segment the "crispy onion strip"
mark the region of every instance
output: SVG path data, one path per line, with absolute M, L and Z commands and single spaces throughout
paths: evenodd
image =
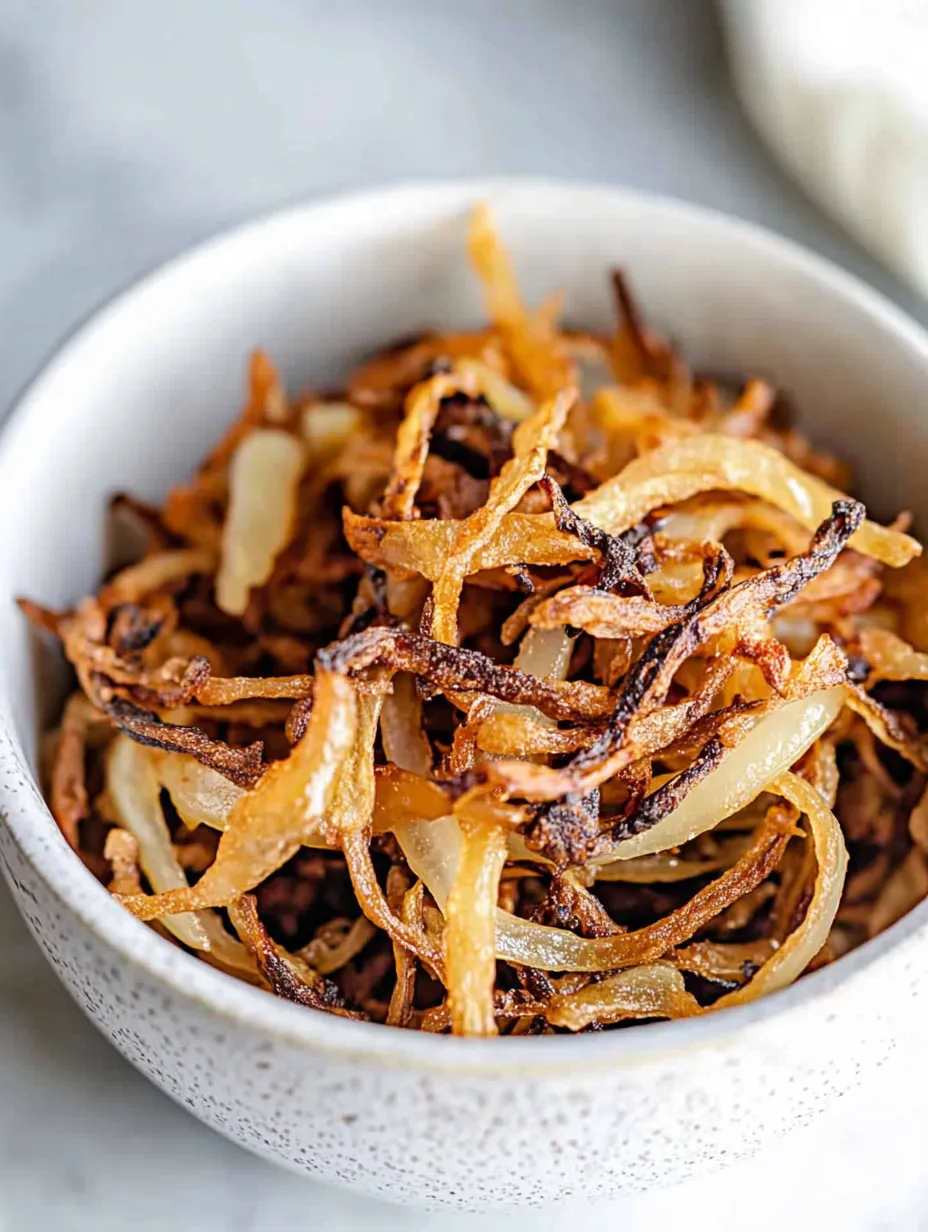
M 846 694 L 844 686 L 836 686 L 831 689 L 813 693 L 811 697 L 792 702 L 760 718 L 746 736 L 728 752 L 718 769 L 695 785 L 672 812 L 647 831 L 616 843 L 609 853 L 597 856 L 597 862 L 633 859 L 677 847 L 712 828 L 750 803 L 767 788 L 774 777 L 788 769 L 827 730 L 845 704 Z
M 256 902 L 252 895 L 246 895 L 228 905 L 229 918 L 268 985 L 275 994 L 287 1000 L 316 1009 L 322 1009 L 343 1017 L 360 1018 L 365 1016 L 346 1009 L 335 985 L 324 979 L 299 957 L 289 953 L 272 939 L 258 917 Z
M 139 863 L 139 845 L 134 835 L 118 826 L 114 826 L 107 834 L 104 845 L 104 858 L 111 864 L 111 876 L 108 887 L 112 893 L 141 893 L 141 885 Z
M 709 434 L 673 441 L 646 454 L 572 506 L 574 512 L 609 534 L 617 535 L 634 527 L 654 510 L 709 490 L 741 490 L 764 498 L 812 531 L 827 518 L 833 502 L 843 499 L 837 491 L 799 469 L 780 452 L 759 442 Z M 419 572 L 433 580 L 441 573 L 443 559 L 458 534 L 461 523 L 448 521 L 400 524 L 390 532 L 386 523 L 345 514 L 345 533 L 354 551 L 374 565 Z M 552 514 L 511 514 L 503 518 L 493 539 L 480 547 L 469 562 L 472 573 L 512 564 L 555 564 L 590 558 L 592 550 L 573 537 L 557 531 Z M 908 535 L 865 521 L 850 538 L 850 547 L 897 568 L 920 554 L 920 545 Z
M 928 772 L 928 737 L 918 731 L 914 721 L 906 713 L 893 710 L 883 705 L 857 685 L 848 685 L 847 702 L 849 708 L 859 714 L 877 739 L 882 743 L 896 751 L 920 771 Z
M 280 699 L 295 700 L 313 697 L 313 676 L 306 674 L 279 677 L 209 677 L 195 689 L 194 696 L 201 705 L 210 707 L 229 706 L 235 703 L 255 699 L 267 700 Z
M 928 895 L 928 865 L 923 850 L 914 846 L 897 868 L 892 872 L 880 891 L 875 903 L 867 926 L 869 936 L 874 937 L 894 923 Z
M 392 992 L 386 1019 L 387 1025 L 406 1027 L 410 1025 L 413 1008 L 417 967 L 415 955 L 404 946 L 394 942 L 393 946 L 396 969 L 396 983 Z M 424 931 L 423 904 L 424 887 L 420 881 L 404 894 L 401 912 L 401 920 L 404 925 L 416 931 Z
M 479 393 L 480 388 L 473 372 L 465 370 L 449 374 L 443 373 L 415 386 L 407 397 L 404 417 L 397 431 L 390 476 L 382 500 L 382 517 L 393 520 L 405 520 L 414 517 L 416 499 L 425 467 L 432 430 L 443 401 L 459 392 L 475 398 Z
M 636 595 L 622 596 L 591 587 L 579 585 L 565 588 L 540 604 L 529 616 L 530 626 L 549 629 L 567 625 L 580 629 L 596 638 L 617 638 L 657 633 L 683 616 L 683 609 L 679 606 L 659 604 L 650 599 Z
M 183 894 L 189 889 L 185 873 L 174 851 L 160 801 L 160 786 L 143 749 L 125 736 L 119 736 L 111 743 L 106 756 L 106 784 L 108 799 L 120 826 L 134 837 L 138 845 L 139 865 L 155 891 Z M 164 926 L 181 942 L 193 949 L 207 952 L 221 964 L 234 970 L 250 972 L 255 968 L 243 948 L 228 935 L 217 917 L 209 911 L 185 911 L 181 914 L 168 914 L 163 917 Z
M 478 748 L 491 755 L 509 757 L 519 756 L 526 757 L 553 754 L 567 754 L 587 745 L 600 731 L 593 726 L 562 729 L 554 727 L 547 721 L 520 713 L 497 712 L 478 723 L 476 738 Z
M 781 451 L 756 440 L 742 440 L 722 435 L 704 434 L 671 441 L 633 461 L 620 474 L 580 500 L 574 507 L 576 512 L 604 530 L 614 534 L 628 529 L 659 505 L 669 505 L 706 491 L 735 489 L 767 500 L 813 531 L 829 516 L 833 503 L 846 499 L 841 493 L 795 466 Z M 900 567 L 921 553 L 920 545 L 909 536 L 866 521 L 851 537 L 849 546 L 890 566 Z
M 209 736 L 199 728 L 163 722 L 158 715 L 120 698 L 112 697 L 101 702 L 101 707 L 116 728 L 141 745 L 176 753 L 189 754 L 204 765 L 215 770 L 237 785 L 247 788 L 254 786 L 263 775 L 265 768 L 262 758 L 263 748 L 259 741 L 244 747 L 230 745 Z
M 96 712 L 90 701 L 79 691 L 69 697 L 65 706 L 57 739 L 49 786 L 49 801 L 51 811 L 68 844 L 76 851 L 79 847 L 79 826 L 88 814 L 89 805 L 85 773 L 85 757 L 89 728 Z
M 840 825 L 815 788 L 796 775 L 788 772 L 779 775 L 771 785 L 772 790 L 786 798 L 796 809 L 807 816 L 815 849 L 817 868 L 813 895 L 802 923 L 767 960 L 747 984 L 723 997 L 712 1006 L 713 1010 L 747 1002 L 785 987 L 798 978 L 826 943 L 840 903 L 847 867 L 847 853 Z
M 373 628 L 350 636 L 321 652 L 318 661 L 330 669 L 356 677 L 373 666 L 379 665 L 425 677 L 431 685 L 447 693 L 481 693 L 518 705 L 530 705 L 553 719 L 601 717 L 611 712 L 615 696 L 604 687 L 581 681 L 563 681 L 556 679 L 541 679 L 518 668 L 499 665 L 481 652 L 449 645 L 400 628 Z
M 709 979 L 745 982 L 751 977 L 751 972 L 765 963 L 777 947 L 774 941 L 763 939 L 758 941 L 742 943 L 702 941 L 695 942 L 668 955 L 668 960 L 680 969 Z
M 445 924 L 443 938 L 448 996 L 453 1033 L 469 1035 L 496 1035 L 493 999 L 496 971 L 496 908 L 501 873 L 507 857 L 507 828 L 490 819 L 470 816 L 465 801 L 458 815 L 463 838 L 457 870 L 444 906 Z
M 100 600 L 107 605 L 114 605 L 118 603 L 140 603 L 147 595 L 159 590 L 169 583 L 196 574 L 211 574 L 216 566 L 216 553 L 203 547 L 160 551 L 145 557 L 141 562 L 123 569 L 102 588 L 99 595 Z
M 305 463 L 305 449 L 297 437 L 278 429 L 255 429 L 238 446 L 230 466 L 230 492 L 229 507 L 223 530 L 221 558 L 215 582 L 216 602 L 223 611 L 240 616 L 245 612 L 252 589 L 262 585 L 270 578 L 276 557 L 289 541 L 296 515 L 298 489 Z
M 148 896 L 122 897 L 123 904 L 141 919 L 148 920 L 172 913 L 229 904 L 265 879 L 295 854 L 299 847 L 322 831 L 340 776 L 344 776 L 358 728 L 357 702 L 353 686 L 344 677 L 321 670 L 316 679 L 316 698 L 308 729 L 287 760 L 271 764 L 256 788 L 243 796 L 235 805 L 217 851 L 216 858 L 196 886 Z
M 516 428 L 513 437 L 514 456 L 505 463 L 499 475 L 491 483 L 487 501 L 464 521 L 433 588 L 432 636 L 448 645 L 457 643 L 457 609 L 465 578 L 473 571 L 473 561 L 482 548 L 493 539 L 505 515 L 515 507 L 528 489 L 544 475 L 548 451 L 554 447 L 567 415 L 576 398 L 575 392 L 569 388 L 560 392 Z
M 718 878 L 693 896 L 683 907 L 645 928 L 611 937 L 588 939 L 561 930 L 535 924 L 501 912 L 497 916 L 497 952 L 499 957 L 528 966 L 551 970 L 598 971 L 651 962 L 688 940 L 721 911 L 765 880 L 777 865 L 788 840 L 788 834 L 778 813 L 771 811 L 744 855 Z
M 502 335 L 514 365 L 532 394 L 539 399 L 549 398 L 573 383 L 573 368 L 559 335 L 541 313 L 532 314 L 524 307 L 512 264 L 496 233 L 489 208 L 485 203 L 479 203 L 473 211 L 468 234 L 468 251 L 471 262 L 482 282 L 488 315 Z
M 454 519 L 400 522 L 361 516 L 346 508 L 342 513 L 345 536 L 353 551 L 372 566 L 409 575 L 419 574 L 431 581 L 436 582 L 464 524 Z M 549 514 L 526 514 L 515 512 L 504 517 L 492 539 L 476 549 L 471 562 L 472 573 L 514 564 L 554 566 L 593 558 L 595 551 L 572 536 L 559 531 Z
M 862 653 L 870 669 L 869 682 L 880 680 L 928 680 L 928 653 L 918 651 L 890 631 L 877 628 L 863 628 L 860 633 L 860 644 Z
M 338 970 L 354 959 L 369 942 L 376 936 L 376 930 L 367 918 L 362 915 L 352 921 L 336 941 L 331 939 L 331 934 L 334 930 L 335 922 L 325 928 L 325 937 L 318 934 L 298 952 L 297 956 L 303 959 L 320 975 L 327 975 Z
M 488 780 L 513 795 L 534 800 L 552 800 L 567 794 L 585 795 L 633 761 L 632 726 L 640 712 L 652 709 L 664 700 L 677 670 L 710 638 L 723 636 L 743 621 L 759 619 L 789 602 L 815 576 L 829 568 L 863 516 L 863 507 L 856 502 L 836 502 L 831 515 L 818 529 L 807 552 L 752 577 L 704 603 L 694 599 L 685 616 L 654 636 L 624 679 L 610 720 L 600 738 L 573 756 L 564 767 L 555 768 L 508 760 L 496 761 L 487 768 Z M 835 683 L 844 676 L 844 659 L 825 634 L 809 659 L 822 665 L 823 683 Z M 707 561 L 706 585 L 713 585 L 713 565 Z
M 407 948 L 432 969 L 440 978 L 444 978 L 444 963 L 441 951 L 423 929 L 405 922 L 393 913 L 378 882 L 371 858 L 368 835 L 360 831 L 349 831 L 342 836 L 341 845 L 358 901 L 367 918 L 390 937 L 392 941 Z
M 594 1022 L 610 1023 L 632 1018 L 664 1018 L 673 1019 L 694 1016 L 702 1012 L 698 1002 L 686 990 L 679 969 L 668 963 L 659 962 L 639 966 L 589 985 L 577 992 L 554 995 L 545 1011 L 546 1020 L 553 1025 L 578 1031 Z

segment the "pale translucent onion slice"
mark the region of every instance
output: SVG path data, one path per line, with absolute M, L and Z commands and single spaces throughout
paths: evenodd
M 461 851 L 455 876 L 443 908 L 445 919 L 443 942 L 449 1007 L 453 1034 L 490 1036 L 496 1034 L 493 996 L 496 973 L 496 915 L 500 878 L 507 855 L 507 830 L 496 821 L 468 817 L 465 801 L 458 830 L 461 840 Z
M 460 864 L 463 839 L 457 817 L 449 815 L 427 822 L 412 822 L 396 828 L 394 832 L 411 870 L 426 886 L 439 908 L 443 910 Z
M 310 458 L 315 468 L 323 465 L 348 444 L 353 436 L 363 428 L 365 421 L 364 412 L 349 403 L 344 402 L 313 403 L 305 407 L 301 415 L 300 426 L 301 434 L 307 445 Z
M 666 851 L 649 854 L 629 860 L 616 860 L 609 864 L 596 868 L 595 876 L 597 881 L 618 881 L 639 884 L 671 883 L 696 877 L 728 867 L 744 853 L 750 841 L 739 835 L 719 842 L 717 853 L 704 859 L 693 857 L 688 858 Z
M 289 541 L 296 512 L 297 493 L 305 462 L 305 448 L 296 437 L 278 429 L 261 429 L 250 432 L 238 447 L 230 465 L 230 491 L 229 506 L 223 530 L 221 557 L 215 584 L 216 604 L 230 615 L 242 615 L 247 607 L 251 590 L 269 580 L 277 556 Z
M 527 674 L 542 678 L 564 680 L 568 673 L 574 642 L 561 627 L 549 629 L 529 628 L 523 637 L 514 666 Z M 533 706 L 498 702 L 481 722 L 485 722 L 494 716 L 504 714 L 524 716 L 540 726 L 553 726 L 554 722 Z
M 643 515 L 655 507 L 676 503 L 706 490 L 739 490 L 771 502 L 812 531 L 830 516 L 833 502 L 844 498 L 842 493 L 796 466 L 780 451 L 757 440 L 743 440 L 719 434 L 704 434 L 672 440 L 630 463 L 619 475 L 607 481 L 573 506 L 577 513 L 610 533 L 620 533 L 639 521 Z M 921 553 L 920 544 L 905 534 L 866 521 L 850 538 L 848 545 L 887 564 L 900 567 Z
M 724 996 L 712 1005 L 713 1010 L 744 1003 L 786 987 L 797 979 L 825 945 L 840 904 L 846 873 L 848 857 L 840 825 L 815 788 L 795 774 L 783 773 L 770 784 L 771 790 L 784 797 L 808 818 L 815 850 L 817 869 L 813 894 L 802 923 L 773 954 L 746 985 Z
M 144 750 L 152 764 L 160 786 L 166 789 L 177 812 L 185 824 L 192 829 L 201 824 L 224 831 L 233 807 L 244 794 L 245 790 L 211 768 L 200 763 L 188 755 L 151 748 Z
M 834 721 L 845 702 L 846 693 L 843 686 L 836 687 L 790 703 L 760 718 L 754 728 L 727 754 L 719 767 L 689 791 L 679 806 L 649 830 L 619 843 L 596 861 L 602 863 L 635 858 L 680 846 L 751 803 L 780 774 L 794 764 Z
M 113 809 L 121 826 L 132 834 L 138 843 L 139 865 L 155 892 L 187 888 L 187 878 L 174 850 L 160 801 L 160 785 L 145 748 L 125 736 L 116 737 L 108 749 L 106 764 L 106 788 Z M 217 916 L 208 910 L 163 916 L 163 924 L 178 940 L 193 949 L 209 953 L 222 965 L 253 973 L 255 966 L 242 945 L 226 932 Z
M 861 650 L 871 670 L 870 680 L 899 680 L 928 680 L 928 654 L 916 650 L 906 642 L 888 630 L 876 628 L 863 628 L 860 633 Z
M 530 397 L 487 365 L 478 360 L 463 359 L 456 366 L 456 370 L 473 375 L 486 399 L 490 404 L 493 410 L 503 418 L 516 423 L 522 422 L 534 412 L 535 404 Z
M 594 1021 L 610 1023 L 630 1018 L 665 1018 L 672 1019 L 699 1015 L 702 1011 L 696 999 L 687 991 L 680 971 L 669 963 L 658 962 L 633 968 L 569 994 L 555 994 L 546 1013 L 547 1020 L 553 1025 L 579 1031 Z

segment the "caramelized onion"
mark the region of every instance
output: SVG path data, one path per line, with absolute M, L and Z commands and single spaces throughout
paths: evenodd
M 636 967 L 587 986 L 578 992 L 555 995 L 546 1010 L 547 1021 L 577 1032 L 593 1022 L 609 1023 L 631 1018 L 682 1018 L 698 1014 L 702 1011 L 694 997 L 686 991 L 680 972 L 672 964 L 654 963 Z
M 112 742 L 107 757 L 107 792 L 119 824 L 134 837 L 138 845 L 139 865 L 155 892 L 179 891 L 181 895 L 188 889 L 186 876 L 173 848 L 160 802 L 160 786 L 143 748 L 122 735 Z M 197 911 L 163 915 L 163 922 L 166 928 L 191 949 L 209 952 L 222 965 L 247 972 L 253 971 L 253 965 L 242 947 L 226 933 L 217 917 L 210 912 Z
M 789 768 L 822 734 L 836 718 L 845 702 L 846 693 L 842 685 L 802 700 L 790 703 L 761 718 L 742 740 L 726 754 L 719 768 L 692 788 L 678 807 L 650 830 L 616 844 L 608 854 L 608 860 L 627 860 L 679 846 L 704 832 L 751 803 L 779 775 Z
M 304 449 L 296 437 L 275 428 L 251 431 L 238 447 L 231 464 L 229 508 L 224 527 L 221 558 L 215 586 L 217 603 L 227 614 L 242 615 L 247 606 L 251 589 L 264 584 L 270 576 L 276 557 L 289 540 L 296 509 L 297 491 L 305 462 Z
M 232 809 L 245 794 L 244 790 L 210 768 L 203 765 L 185 754 L 168 752 L 150 748 L 147 752 L 160 785 L 168 791 L 171 801 L 184 823 L 192 829 L 201 824 L 225 831 Z
M 633 526 L 654 508 L 684 500 L 700 492 L 719 490 L 738 490 L 766 499 L 812 531 L 827 517 L 834 502 L 841 499 L 841 493 L 795 466 L 782 452 L 758 441 L 737 439 L 721 435 L 704 434 L 671 441 L 629 464 L 620 474 L 580 500 L 574 507 L 578 514 L 612 534 Z M 895 567 L 901 566 L 920 554 L 921 546 L 911 537 L 868 521 L 849 539 L 852 548 Z
M 444 906 L 446 924 L 443 936 L 449 1004 L 453 1031 L 459 1034 L 496 1035 L 493 1003 L 496 963 L 496 907 L 501 872 L 507 856 L 507 834 L 504 827 L 492 821 L 469 817 L 466 803 L 455 822 L 462 836 L 461 850 L 457 869 Z
M 511 511 L 529 488 L 543 476 L 549 449 L 553 448 L 576 396 L 573 390 L 567 389 L 559 393 L 519 426 L 513 436 L 514 456 L 504 466 L 500 474 L 491 484 L 487 502 L 463 523 L 446 559 L 433 589 L 432 635 L 439 641 L 451 644 L 457 643 L 457 607 L 465 578 L 473 571 L 473 562 L 483 546 L 493 540 L 505 515 Z
M 847 868 L 847 853 L 840 825 L 815 789 L 796 775 L 788 772 L 778 775 L 771 785 L 773 790 L 784 797 L 808 818 L 817 864 L 814 891 L 803 921 L 767 960 L 748 983 L 714 1003 L 713 1010 L 746 1002 L 786 987 L 800 975 L 825 944 L 839 907 Z
M 732 390 L 701 377 L 647 323 L 622 272 L 612 274 L 619 324 L 610 335 L 563 330 L 559 296 L 528 306 L 485 206 L 473 214 L 468 243 L 491 319 L 484 330 L 409 338 L 365 363 L 338 392 L 289 397 L 267 355 L 253 354 L 244 410 L 163 509 L 119 498 L 144 530 L 141 558 L 64 612 L 20 601 L 39 634 L 59 638 L 80 685 L 43 748 L 43 773 L 57 825 L 88 868 L 131 911 L 203 958 L 306 1008 L 416 1029 L 485 1036 L 607 1029 L 635 1019 L 690 1017 L 771 993 L 885 928 L 928 893 L 928 748 L 921 683 L 928 682 L 928 578 L 905 513 L 883 528 L 847 496 L 848 469 L 784 423 L 773 387 L 753 378 Z
M 172 889 L 150 896 L 122 897 L 123 904 L 141 919 L 153 919 L 175 912 L 229 904 L 258 884 L 288 860 L 306 841 L 322 831 L 340 776 L 345 776 L 358 725 L 356 695 L 350 683 L 336 674 L 322 673 L 317 677 L 316 698 L 308 730 L 286 761 L 274 763 L 265 773 L 259 785 L 236 803 L 218 848 L 215 860 L 194 888 Z

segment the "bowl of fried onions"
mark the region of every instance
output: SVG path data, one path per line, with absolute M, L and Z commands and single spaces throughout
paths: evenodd
M 602 1194 L 664 1182 L 757 1147 L 824 1106 L 919 1025 L 928 866 L 928 572 L 922 558 L 928 340 L 877 295 L 787 243 L 717 215 L 603 189 L 515 183 L 407 188 L 294 210 L 244 228 L 176 261 L 106 308 L 70 342 L 20 402 L 0 447 L 0 501 L 5 503 L 0 856 L 23 915 L 72 994 L 131 1061 L 220 1132 L 307 1173 L 406 1201 L 474 1207 Z

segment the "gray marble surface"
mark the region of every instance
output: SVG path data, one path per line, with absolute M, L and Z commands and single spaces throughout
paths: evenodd
M 823 217 L 779 171 L 745 123 L 732 96 L 711 6 L 699 0 L 87 0 L 0 0 L 0 404 L 6 405 L 67 330 L 97 304 L 151 265 L 237 220 L 272 207 L 338 190 L 411 178 L 523 172 L 622 183 L 680 196 L 759 221 L 814 247 L 877 285 L 924 322 L 928 310 Z M 404 1228 L 408 1231 L 553 1228 L 581 1215 L 579 1209 L 538 1217 L 414 1216 L 312 1184 L 255 1159 L 205 1130 L 146 1083 L 99 1038 L 53 981 L 0 888 L 0 1231 L 119 1229 L 218 1232 L 313 1228 Z M 825 1121 L 728 1174 L 608 1206 L 586 1217 L 629 1229 L 839 1228 L 849 1230 L 928 1228 L 928 1068 L 917 1056 L 899 1058 L 863 1091 L 850 1095 Z

